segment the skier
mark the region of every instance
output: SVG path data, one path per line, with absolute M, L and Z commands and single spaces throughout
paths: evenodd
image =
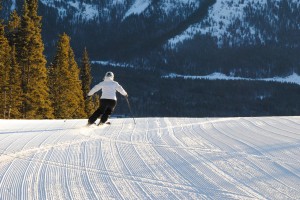
M 100 100 L 100 107 L 89 117 L 88 122 L 88 126 L 94 123 L 97 119 L 97 118 L 101 116 L 100 122 L 99 125 L 101 125 L 105 123 L 114 110 L 116 106 L 117 103 L 116 92 L 117 91 L 123 95 L 123 96 L 128 97 L 128 94 L 118 82 L 114 81 L 114 74 L 111 72 L 107 72 L 104 77 L 104 80 L 98 84 L 93 87 L 88 94 L 88 96 L 91 96 L 98 91 L 102 89 L 102 94 Z

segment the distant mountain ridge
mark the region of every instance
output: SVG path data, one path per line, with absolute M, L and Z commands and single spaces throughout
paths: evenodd
M 237 45 L 248 43 L 246 44 L 264 43 L 268 40 L 272 40 L 272 38 L 275 42 L 278 37 L 276 34 L 276 28 L 278 31 L 278 23 L 280 20 L 284 21 L 299 30 L 300 29 L 300 25 L 297 21 L 300 15 L 296 13 L 300 6 L 300 1 L 296 0 L 241 0 L 219 0 L 210 8 L 208 14 L 203 21 L 193 24 L 185 31 L 181 34 L 169 40 L 169 43 L 177 45 L 176 44 L 185 40 L 193 38 L 197 34 L 208 34 L 217 38 L 219 44 L 222 45 L 224 42 L 224 38 L 231 40 L 231 44 Z M 265 30 L 261 27 L 263 22 L 267 22 L 273 29 L 273 34 Z M 254 22 L 253 17 L 258 14 L 260 18 L 258 18 Z M 293 19 L 292 14 L 295 18 Z
M 92 0 L 40 0 L 39 12 L 43 17 L 43 37 L 46 49 L 46 54 L 51 57 L 54 50 L 54 46 L 58 34 L 65 32 L 71 36 L 75 53 L 79 56 L 83 48 L 87 47 L 93 60 L 114 60 L 128 62 L 136 62 L 139 66 L 143 65 L 154 66 L 161 68 L 161 65 L 179 65 L 176 67 L 199 66 L 200 73 L 206 71 L 200 66 L 205 62 L 200 59 L 184 57 L 187 61 L 172 62 L 176 58 L 168 56 L 175 53 L 182 55 L 186 54 L 190 55 L 189 51 L 191 43 L 198 46 L 199 53 L 203 50 L 215 45 L 219 48 L 228 47 L 239 47 L 246 48 L 255 46 L 274 45 L 280 48 L 299 48 L 300 20 L 300 2 L 296 0 L 181 0 L 174 1 L 168 0 L 108 0 L 104 1 Z M 3 1 L 4 11 L 2 15 L 7 18 L 10 11 L 14 9 L 21 10 L 23 0 Z M 294 69 L 298 62 L 294 58 L 288 58 L 289 67 Z M 249 65 L 257 65 L 266 66 L 268 61 L 264 63 L 249 63 Z M 234 66 L 230 71 L 238 71 L 241 64 L 235 64 L 239 67 Z M 156 61 L 164 58 L 164 62 Z M 272 51 L 268 49 L 263 52 Z M 271 56 L 279 57 L 272 54 Z M 215 52 L 220 50 L 212 50 Z
M 178 12 L 177 15 L 182 15 L 182 10 L 185 9 L 193 10 L 197 9 L 200 5 L 202 1 L 194 0 L 177 0 L 176 2 L 168 0 L 156 1 L 158 0 L 110 0 L 106 1 L 90 0 L 67 0 L 63 1 L 59 0 L 40 0 L 40 6 L 56 9 L 56 17 L 62 20 L 71 17 L 74 23 L 82 22 L 86 22 L 94 20 L 102 21 L 103 19 L 108 20 L 112 20 L 110 15 L 115 14 L 118 18 L 123 20 L 132 15 L 137 15 L 148 12 L 147 9 L 151 10 L 152 9 L 159 8 L 160 11 L 167 15 L 175 11 Z M 14 10 L 15 8 L 19 9 L 23 3 L 23 0 L 13 0 L 10 2 L 6 2 L 5 5 L 10 11 Z

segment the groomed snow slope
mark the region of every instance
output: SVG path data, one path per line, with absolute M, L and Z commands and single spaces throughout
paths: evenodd
M 87 120 L 39 120 L 0 120 L 0 199 L 6 200 L 21 199 L 119 199 L 250 199 L 300 199 L 300 117 L 265 117 L 258 118 L 139 118 L 134 126 L 132 119 L 112 119 L 112 125 L 107 125 L 103 127 L 83 127 Z

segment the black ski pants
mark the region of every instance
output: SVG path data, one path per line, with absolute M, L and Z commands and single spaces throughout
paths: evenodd
M 116 106 L 117 102 L 116 100 L 108 99 L 100 99 L 100 106 L 89 118 L 88 122 L 89 124 L 93 124 L 97 119 L 98 118 L 101 116 L 101 120 L 100 118 L 101 123 L 105 123 L 114 110 Z

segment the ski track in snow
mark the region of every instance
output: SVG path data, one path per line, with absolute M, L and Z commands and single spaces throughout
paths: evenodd
M 300 117 L 268 117 L 252 118 L 139 118 L 134 126 L 132 119 L 111 119 L 112 125 L 85 127 L 86 120 L 16 120 L 0 120 L 0 200 L 19 199 L 158 199 L 300 199 Z

